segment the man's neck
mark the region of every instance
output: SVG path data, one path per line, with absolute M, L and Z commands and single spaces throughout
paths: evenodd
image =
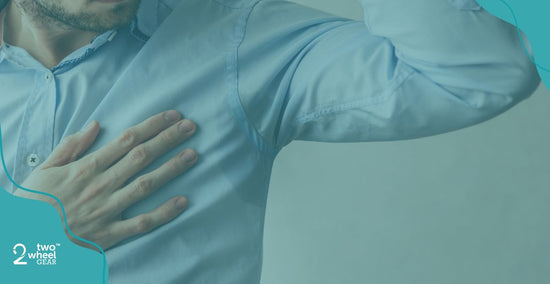
M 25 12 L 12 1 L 6 6 L 6 9 L 3 22 L 5 26 L 0 25 L 4 32 L 0 34 L 6 42 L 8 44 L 20 47 L 24 49 L 32 56 L 46 67 L 51 68 L 55 66 L 71 53 L 81 47 L 91 42 L 98 33 L 78 30 L 70 27 L 51 18 L 44 16 L 31 15 Z

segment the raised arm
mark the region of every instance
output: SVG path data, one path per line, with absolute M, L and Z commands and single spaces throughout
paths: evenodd
M 340 18 L 286 1 L 264 1 L 256 5 L 249 17 L 245 36 L 239 51 L 239 92 L 244 109 L 250 121 L 266 144 L 277 150 L 294 139 L 325 141 L 364 141 L 406 139 L 432 135 L 458 129 L 484 121 L 506 110 L 532 93 L 539 83 L 537 72 L 522 48 L 516 28 L 490 14 L 471 1 L 459 5 L 450 0 L 362 0 L 367 23 Z

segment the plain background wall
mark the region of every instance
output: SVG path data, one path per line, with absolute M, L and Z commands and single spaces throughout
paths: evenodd
M 416 140 L 386 143 L 330 144 L 303 142 L 295 142 L 281 152 L 274 169 L 269 196 L 265 230 L 263 284 L 307 284 L 311 283 L 442 284 L 533 284 L 550 283 L 550 126 L 550 92 L 542 86 L 533 97 L 493 120 L 471 128 L 443 135 Z M 362 15 L 361 6 L 354 0 L 302 0 L 295 1 L 358 20 Z

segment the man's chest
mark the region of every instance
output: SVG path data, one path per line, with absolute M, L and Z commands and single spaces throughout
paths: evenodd
M 6 148 L 6 159 L 15 181 L 21 182 L 40 162 L 47 158 L 55 146 L 65 137 L 78 131 L 92 120 L 99 121 L 103 129 L 91 151 L 109 142 L 124 130 L 159 112 L 174 109 L 196 122 L 202 129 L 194 140 L 200 150 L 214 151 L 220 141 L 228 141 L 239 136 L 239 124 L 230 105 L 227 77 L 226 53 L 206 48 L 197 53 L 177 52 L 170 48 L 160 49 L 155 41 L 148 42 L 154 47 L 130 41 L 120 37 L 83 58 L 76 58 L 81 61 L 69 68 L 63 67 L 51 70 L 37 66 L 33 68 L 21 68 L 19 60 L 29 60 L 15 57 L 11 60 L 5 60 L 0 64 L 2 95 L 5 99 L 0 105 L 0 115 Z M 35 162 L 28 162 L 31 157 Z

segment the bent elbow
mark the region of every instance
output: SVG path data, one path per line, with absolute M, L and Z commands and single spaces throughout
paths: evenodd
M 527 62 L 524 61 L 520 62 L 517 61 L 507 65 L 501 64 L 480 70 L 480 76 L 476 76 L 475 82 L 471 81 L 458 87 L 449 87 L 448 84 L 445 88 L 472 108 L 482 112 L 492 117 L 505 111 L 532 95 L 540 84 L 540 79 L 536 67 L 531 61 Z
M 538 73 L 537 69 L 534 63 L 528 58 L 524 58 L 521 62 L 516 63 L 515 65 L 506 77 L 508 81 L 507 85 L 509 90 L 504 90 L 505 94 L 509 96 L 513 99 L 513 104 L 516 104 L 525 99 L 531 96 L 535 91 L 539 85 L 541 80 Z

